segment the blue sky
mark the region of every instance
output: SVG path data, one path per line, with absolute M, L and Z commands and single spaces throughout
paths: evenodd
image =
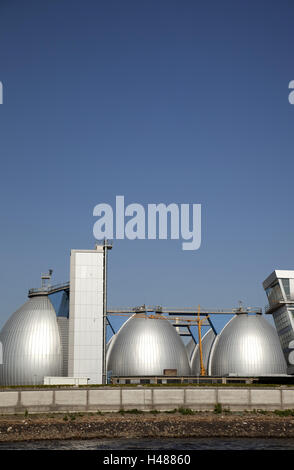
M 107 1 L 87 0 L 3 1 L 0 6 L 0 80 L 3 84 L 5 102 L 0 107 L 0 177 L 1 233 L 0 256 L 1 324 L 25 301 L 28 288 L 40 285 L 40 273 L 53 268 L 55 283 L 69 279 L 69 256 L 71 248 L 93 248 L 95 242 L 92 231 L 95 220 L 92 214 L 95 205 L 103 202 L 114 205 L 116 195 L 124 195 L 127 203 L 202 203 L 202 245 L 198 251 L 183 251 L 178 240 L 116 240 L 109 256 L 109 305 L 157 304 L 171 307 L 201 305 L 208 308 L 234 308 L 241 299 L 245 305 L 264 307 L 267 301 L 261 283 L 273 269 L 294 269 L 293 250 L 294 221 L 292 216 L 293 198 L 293 151 L 294 107 L 288 103 L 288 84 L 294 77 L 293 38 L 293 20 L 294 6 L 292 1 L 190 0 Z

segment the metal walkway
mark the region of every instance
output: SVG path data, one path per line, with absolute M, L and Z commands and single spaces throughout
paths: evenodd
M 69 282 L 65 282 L 67 283 L 57 284 L 52 286 L 48 286 L 37 288 L 33 288 L 29 289 L 28 294 L 29 299 L 31 297 L 43 295 L 49 295 L 57 292 L 64 291 L 69 291 L 69 286 L 70 288 Z

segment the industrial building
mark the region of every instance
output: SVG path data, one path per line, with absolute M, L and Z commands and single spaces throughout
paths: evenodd
M 96 245 L 95 250 L 71 250 L 70 263 L 70 281 L 61 285 L 51 285 L 52 270 L 42 276 L 42 287 L 29 290 L 28 299 L 6 322 L 0 333 L 4 361 L 0 366 L 0 385 L 79 384 L 102 384 L 115 378 L 121 383 L 152 381 L 156 377 L 162 384 L 181 376 L 186 381 L 201 377 L 294 378 L 294 271 L 274 271 L 263 283 L 269 303 L 265 313 L 260 309 L 246 309 L 241 306 L 227 311 L 196 308 L 171 309 L 158 306 L 145 306 L 123 309 L 107 307 L 107 256 L 111 245 L 105 241 L 103 245 Z M 219 314 L 233 315 L 219 334 L 214 328 L 212 317 Z M 128 317 L 119 330 L 115 332 L 111 321 L 112 315 L 123 315 Z M 113 335 L 107 344 L 107 327 L 112 330 Z M 273 316 L 275 327 L 266 319 L 267 313 Z M 210 328 L 202 335 L 203 327 Z
M 269 304 L 266 309 L 266 314 L 271 314 L 274 320 L 276 328 L 285 359 L 287 363 L 287 374 L 294 374 L 294 356 L 292 351 L 294 350 L 294 271 L 290 270 L 274 270 L 266 279 L 263 283 L 263 286 L 266 292 Z
M 88 383 L 101 383 L 106 382 L 106 357 L 103 353 L 106 349 L 105 341 L 106 323 L 106 280 L 107 250 L 111 247 L 105 243 L 102 247 L 97 244 L 95 250 L 71 250 L 70 263 L 70 282 L 62 285 L 50 286 L 52 271 L 42 276 L 42 287 L 29 290 L 29 300 L 9 318 L 0 333 L 0 340 L 3 346 L 3 363 L 0 367 L 0 385 L 30 385 L 44 384 L 44 377 L 50 377 L 50 383 L 54 382 L 53 378 L 64 381 L 58 378 L 68 377 L 77 378 Z M 54 307 L 54 296 L 58 293 L 62 295 L 58 305 Z

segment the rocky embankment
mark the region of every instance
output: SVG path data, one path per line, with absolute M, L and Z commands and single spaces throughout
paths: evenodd
M 140 438 L 144 437 L 157 438 L 226 437 L 294 437 L 294 416 L 280 415 L 273 413 L 260 414 L 256 413 L 244 413 L 240 414 L 226 413 L 206 413 L 184 414 L 178 413 L 113 413 L 97 414 L 93 413 L 83 414 L 79 413 L 35 415 L 24 416 L 18 415 L 0 417 L 0 442 L 15 441 L 71 439 L 110 438 Z

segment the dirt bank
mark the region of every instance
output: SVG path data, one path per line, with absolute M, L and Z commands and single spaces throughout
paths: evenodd
M 124 414 L 116 413 L 94 414 L 85 414 L 54 414 L 22 416 L 0 416 L 0 442 L 9 441 L 24 441 L 46 439 L 78 439 L 101 438 L 116 438 L 167 437 L 171 438 L 210 437 L 294 437 L 294 416 L 278 416 L 273 413 L 262 415 L 252 413 L 230 414 L 199 413 L 191 415 L 183 415 L 179 413 L 168 414 L 164 413 L 154 414 L 149 413 L 139 414 Z

